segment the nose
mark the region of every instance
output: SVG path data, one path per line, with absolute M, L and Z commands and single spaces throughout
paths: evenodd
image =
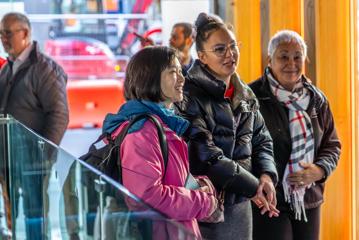
M 182 71 L 178 74 L 178 82 L 183 83 L 185 81 L 185 77 L 183 76 Z
M 234 56 L 235 52 L 235 50 L 230 48 L 231 47 L 227 47 L 225 51 L 227 51 L 225 53 L 225 57 L 230 57 Z
M 293 66 L 294 64 L 295 66 L 295 61 L 293 57 L 289 57 L 288 64 L 289 65 Z

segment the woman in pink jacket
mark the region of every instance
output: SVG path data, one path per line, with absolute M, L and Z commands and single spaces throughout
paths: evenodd
M 156 126 L 150 121 L 142 120 L 132 126 L 121 145 L 120 152 L 122 162 L 122 175 L 123 185 L 149 205 L 172 219 L 176 220 L 184 225 L 186 229 L 193 233 L 197 239 L 201 239 L 201 237 L 196 219 L 204 219 L 210 216 L 217 207 L 217 200 L 214 194 L 214 188 L 207 186 L 194 190 L 184 188 L 186 178 L 189 172 L 189 166 L 186 143 L 180 138 L 190 124 L 186 120 L 174 114 L 172 107 L 173 102 L 181 101 L 183 97 L 184 78 L 181 72 L 181 66 L 173 49 L 166 47 L 149 47 L 141 50 L 132 57 L 127 67 L 126 78 L 124 85 L 127 102 L 122 106 L 117 114 L 108 114 L 104 120 L 103 131 L 116 135 L 127 125 L 129 120 L 138 114 L 147 113 L 155 115 L 164 128 L 167 140 L 168 150 L 168 163 L 165 169 Z M 178 239 L 168 225 L 154 224 L 153 229 L 154 239 Z

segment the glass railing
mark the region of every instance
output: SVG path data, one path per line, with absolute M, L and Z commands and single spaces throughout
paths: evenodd
M 165 217 L 145 204 L 121 185 L 101 173 L 92 167 L 72 156 L 61 148 L 39 136 L 11 117 L 0 117 L 0 194 L 0 239 L 91 239 L 97 240 L 128 239 L 194 239 L 194 237 L 179 224 Z

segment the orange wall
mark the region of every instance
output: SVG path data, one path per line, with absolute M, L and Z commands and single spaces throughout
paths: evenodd
M 343 145 L 341 158 L 337 169 L 328 180 L 325 195 L 325 202 L 322 208 L 321 239 L 326 240 L 339 240 L 356 239 L 356 232 L 358 228 L 356 222 L 356 197 L 357 165 L 355 161 L 358 155 L 356 147 L 358 127 L 357 102 L 358 96 L 356 42 L 356 0 L 315 0 L 315 31 L 316 81 L 317 85 L 328 97 L 334 116 L 338 133 Z M 303 35 L 304 31 L 303 18 L 304 14 L 303 3 L 307 0 L 235 0 L 234 5 L 234 21 L 236 29 L 237 38 L 243 41 L 243 48 L 241 55 L 240 73 L 243 79 L 249 81 L 257 78 L 262 72 L 260 51 L 263 44 L 259 39 L 266 39 L 263 33 L 271 36 L 277 31 L 285 28 L 294 30 Z M 264 5 L 269 15 L 267 22 L 261 22 L 261 11 Z
M 330 178 L 327 184 L 327 188 L 325 194 L 325 202 L 322 213 L 322 229 L 321 233 L 322 239 L 355 239 L 355 231 L 353 231 L 355 217 L 354 210 L 355 205 L 354 184 L 355 169 L 354 152 L 353 146 L 357 129 L 353 124 L 356 118 L 352 113 L 355 108 L 353 107 L 355 96 L 353 91 L 351 91 L 356 81 L 356 76 L 352 71 L 354 66 L 355 45 L 352 38 L 354 32 L 352 26 L 353 11 L 351 11 L 350 4 L 354 1 L 332 0 L 316 0 L 316 25 L 317 85 L 326 95 L 330 101 L 335 120 L 338 133 L 343 145 L 341 158 L 338 168 Z

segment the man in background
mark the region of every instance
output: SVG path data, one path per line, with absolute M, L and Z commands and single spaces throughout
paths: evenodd
M 191 55 L 191 47 L 194 41 L 193 40 L 193 28 L 192 24 L 184 22 L 179 22 L 181 23 L 176 23 L 173 27 L 171 32 L 171 36 L 169 40 L 169 45 L 174 48 L 178 50 L 179 55 L 179 59 L 182 67 L 182 72 L 184 76 L 186 76 L 189 69 L 192 65 L 194 61 L 194 60 Z
M 0 73 L 0 113 L 10 114 L 25 125 L 35 131 L 35 132 L 58 145 L 62 138 L 67 127 L 69 119 L 66 91 L 67 76 L 61 67 L 50 58 L 41 53 L 37 41 L 31 41 L 31 26 L 27 17 L 23 13 L 7 13 L 2 19 L 0 25 L 0 37 L 5 51 L 8 55 L 8 63 L 4 65 Z
M 58 145 L 62 138 L 68 125 L 69 117 L 66 89 L 67 76 L 61 67 L 50 58 L 41 52 L 37 42 L 31 40 L 31 26 L 28 18 L 22 13 L 11 12 L 4 15 L 0 22 L 0 36 L 3 47 L 8 56 L 7 61 L 0 70 L 0 114 L 10 114 L 17 120 L 38 134 Z M 57 153 L 54 146 L 39 139 L 20 126 L 12 128 L 8 131 L 4 130 L 10 137 L 8 142 L 10 147 L 10 158 L 1 162 L 0 174 L 10 179 L 12 184 L 8 187 L 11 198 L 14 220 L 22 209 L 20 209 L 19 199 L 23 198 L 23 210 L 25 215 L 26 229 L 26 239 L 46 239 L 46 230 L 43 226 L 46 218 L 47 195 L 46 194 L 48 182 L 44 180 L 50 165 L 56 159 Z

